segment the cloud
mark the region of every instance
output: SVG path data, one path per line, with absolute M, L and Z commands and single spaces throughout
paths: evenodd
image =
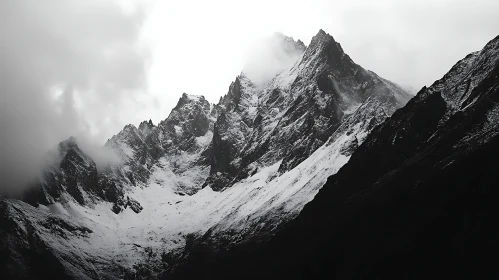
M 123 6 L 111 0 L 49 0 L 43 1 L 7 0 L 0 3 L 0 35 L 0 62 L 0 94 L 1 98 L 0 123 L 0 188 L 12 190 L 22 185 L 39 171 L 42 156 L 60 141 L 74 135 L 90 151 L 102 145 L 102 139 L 111 129 L 123 125 L 121 116 L 133 114 L 144 105 L 144 100 L 147 54 L 138 41 L 144 14 L 140 6 L 132 5 Z
M 301 57 L 305 48 L 304 44 L 300 40 L 300 44 L 292 38 L 276 32 L 274 35 L 257 41 L 253 46 L 248 56 L 246 64 L 243 68 L 243 72 L 257 85 L 261 85 L 273 78 L 277 74 L 292 67 Z

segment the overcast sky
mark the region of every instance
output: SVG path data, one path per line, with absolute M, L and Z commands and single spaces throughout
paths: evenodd
M 14 171 L 22 172 L 21 166 L 36 165 L 34 158 L 59 141 L 73 135 L 90 146 L 99 146 L 128 123 L 138 125 L 141 120 L 152 119 L 154 123 L 166 118 L 183 92 L 203 95 L 213 103 L 227 92 L 230 83 L 239 73 L 258 42 L 277 31 L 301 40 L 307 45 L 321 27 L 336 39 L 356 63 L 402 85 L 418 89 L 441 77 L 455 62 L 471 52 L 478 50 L 499 33 L 499 0 L 382 0 L 378 1 L 290 0 L 190 0 L 174 1 L 126 0 L 0 0 L 0 94 L 1 98 L 0 125 L 0 150 L 2 158 L 2 177 Z

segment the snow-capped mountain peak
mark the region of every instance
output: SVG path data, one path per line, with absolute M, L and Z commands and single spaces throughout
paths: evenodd
M 134 262 L 145 262 L 144 256 L 135 244 L 148 248 L 157 255 L 149 261 L 153 264 L 161 263 L 161 255 L 184 245 L 188 234 L 204 235 L 215 243 L 221 240 L 248 240 L 256 236 L 270 236 L 280 225 L 296 216 L 307 202 L 315 195 L 327 178 L 342 166 L 375 126 L 387 118 L 411 97 L 401 88 L 354 63 L 332 37 L 321 30 L 307 47 L 301 42 L 280 34 L 274 35 L 263 52 L 270 60 L 254 61 L 253 68 L 245 68 L 230 85 L 227 92 L 217 104 L 211 104 L 202 96 L 183 94 L 166 119 L 155 125 L 150 121 L 141 122 L 138 127 L 129 124 L 104 145 L 115 152 L 121 160 L 95 172 L 91 164 L 76 176 L 68 177 L 68 173 L 52 172 L 61 181 L 76 178 L 75 184 L 82 194 L 54 197 L 50 200 L 38 201 L 44 205 L 61 205 L 65 213 L 94 231 L 86 237 L 68 235 L 85 253 L 84 259 L 90 262 L 105 236 L 113 236 L 101 261 L 108 266 L 121 271 L 133 271 Z M 86 265 L 74 270 L 91 275 L 101 273 L 103 268 Z M 55 239 L 59 250 L 71 250 L 64 239 Z M 250 70 L 268 69 L 268 71 L 256 78 Z M 50 186 L 43 184 L 39 191 L 46 193 Z M 73 159 L 78 169 L 85 165 Z M 42 238 L 50 239 L 51 234 L 41 234 Z M 44 211 L 41 219 L 49 217 Z

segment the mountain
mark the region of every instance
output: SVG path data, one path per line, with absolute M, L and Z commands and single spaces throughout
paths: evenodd
M 124 164 L 118 167 L 113 167 L 111 174 L 114 181 L 121 181 L 123 186 L 130 185 L 136 186 L 140 183 L 146 184 L 156 173 L 162 173 L 167 177 L 154 179 L 158 181 L 166 181 L 180 194 L 192 194 L 199 190 L 201 184 L 207 176 L 207 166 L 208 158 L 202 154 L 210 143 L 215 119 L 211 112 L 211 105 L 204 97 L 189 95 L 184 93 L 167 118 L 155 126 L 150 122 L 142 122 L 138 129 L 131 125 L 126 126 L 121 132 L 111 138 L 104 146 L 118 152 Z M 143 177 L 134 177 L 141 173 Z
M 131 124 L 107 141 L 103 148 L 113 151 L 119 160 L 99 169 L 74 138 L 61 142 L 54 152 L 56 158 L 21 200 L 1 198 L 0 203 L 0 246 L 1 270 L 9 277 L 23 279 L 47 277 L 85 279 L 157 278 L 166 271 L 173 271 L 191 258 L 200 247 L 214 252 L 251 244 L 262 244 L 284 225 L 296 217 L 302 209 L 317 193 L 329 176 L 337 172 L 365 140 L 370 132 L 386 120 L 412 97 L 398 86 L 355 64 L 333 37 L 320 30 L 308 46 L 279 33 L 272 39 L 284 50 L 278 51 L 291 66 L 264 80 L 253 81 L 251 74 L 243 71 L 229 87 L 227 94 L 216 104 L 210 104 L 204 97 L 183 94 L 167 118 L 156 125 L 146 120 L 137 127 Z M 50 267 L 50 275 L 43 272 L 45 267 Z
M 253 173 L 263 166 L 268 166 L 282 160 L 278 172 L 283 173 L 295 167 L 326 142 L 335 130 L 360 106 L 369 107 L 378 106 L 386 117 L 405 104 L 411 97 L 396 85 L 357 65 L 343 51 L 340 45 L 332 37 L 321 30 L 313 39 L 300 60 L 290 69 L 279 74 L 262 89 L 257 88 L 243 75 L 239 76 L 231 86 L 228 93 L 221 101 L 224 109 L 215 124 L 213 145 L 214 155 L 211 167 L 210 175 L 205 184 L 210 186 L 215 190 L 222 190 Z
M 241 279 L 394 279 L 463 278 L 497 279 L 499 274 L 496 268 L 499 239 L 499 207 L 497 203 L 499 175 L 497 168 L 499 164 L 499 36 L 488 43 L 481 51 L 470 54 L 460 61 L 442 78 L 429 87 L 422 88 L 414 98 L 371 132 L 353 153 L 349 161 L 334 175 L 330 177 L 312 201 L 305 206 L 297 218 L 287 224 L 265 244 L 245 244 L 225 250 L 213 251 L 200 244 L 190 246 L 189 256 L 173 270 L 171 279 L 193 279 L 198 275 L 210 279 L 231 279 L 236 275 Z

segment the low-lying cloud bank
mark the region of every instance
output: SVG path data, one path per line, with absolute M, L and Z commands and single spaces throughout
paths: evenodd
M 1 3 L 0 47 L 0 94 L 1 98 L 0 121 L 0 191 L 12 191 L 21 188 L 39 172 L 44 154 L 58 143 L 72 135 L 76 137 L 84 150 L 92 154 L 99 165 L 116 160 L 112 153 L 101 150 L 103 133 L 109 133 L 107 128 L 120 124 L 120 116 L 134 112 L 117 110 L 113 107 L 133 108 L 141 106 L 140 97 L 145 91 L 145 74 L 147 55 L 140 47 L 138 41 L 144 14 L 140 7 L 125 7 L 112 0 L 54 0 L 40 1 L 8 0 Z

